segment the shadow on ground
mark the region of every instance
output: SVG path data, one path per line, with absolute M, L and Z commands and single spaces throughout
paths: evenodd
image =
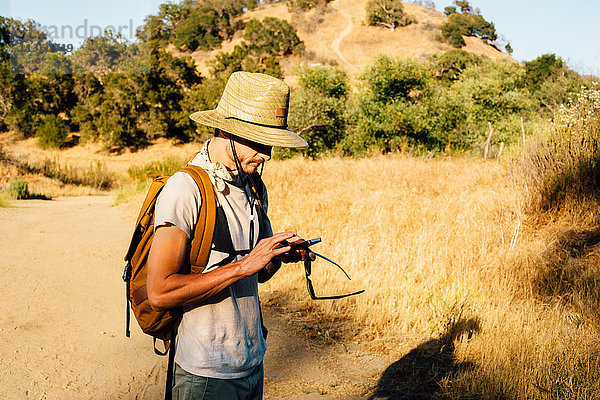
M 452 324 L 444 335 L 438 338 L 429 340 L 421 344 L 400 359 L 389 366 L 382 375 L 373 394 L 368 400 L 386 399 L 391 400 L 418 400 L 433 399 L 440 389 L 440 384 L 445 378 L 449 378 L 473 368 L 473 363 L 467 362 L 458 362 L 454 354 L 455 348 L 454 341 L 465 335 L 470 337 L 479 330 L 479 321 L 476 317 L 469 319 L 462 319 Z

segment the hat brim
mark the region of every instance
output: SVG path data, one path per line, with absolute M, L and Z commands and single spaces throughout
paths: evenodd
M 307 147 L 308 145 L 306 141 L 298 135 L 289 129 L 256 124 L 232 118 L 226 118 L 216 110 L 197 111 L 190 115 L 191 120 L 204 125 L 220 129 L 228 133 L 265 145 L 277 147 Z

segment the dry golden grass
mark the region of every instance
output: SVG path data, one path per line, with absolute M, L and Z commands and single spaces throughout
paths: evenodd
M 298 159 L 271 163 L 266 169 L 265 178 L 270 194 L 270 215 L 277 230 L 293 229 L 305 237 L 323 237 L 323 243 L 314 248 L 343 265 L 354 279 L 347 282 L 333 267 L 318 261 L 314 269 L 316 287 L 328 292 L 340 292 L 366 288 L 366 293 L 348 300 L 318 303 L 319 310 L 330 316 L 347 315 L 363 327 L 362 334 L 371 339 L 401 335 L 422 338 L 422 334 L 433 335 L 441 332 L 452 313 L 459 309 L 478 310 L 484 296 L 500 293 L 505 282 L 487 280 L 510 249 L 512 236 L 519 222 L 518 197 L 508 183 L 503 167 L 498 162 L 483 162 L 477 159 L 455 158 L 429 160 L 405 156 L 388 156 L 360 160 L 332 159 L 313 161 Z M 304 291 L 301 269 L 293 266 L 283 271 L 267 288 L 279 292 L 294 292 L 294 298 L 307 306 L 310 302 Z
M 528 226 L 529 220 L 522 212 L 523 191 L 507 174 L 507 167 L 499 162 L 465 158 L 445 158 L 429 160 L 405 156 L 388 156 L 362 160 L 330 159 L 315 161 L 296 159 L 269 163 L 264 175 L 270 194 L 270 215 L 276 230 L 295 230 L 304 237 L 322 237 L 324 242 L 314 248 L 343 265 L 354 280 L 348 281 L 332 266 L 320 261 L 313 265 L 313 281 L 318 294 L 340 293 L 365 288 L 364 294 L 343 300 L 312 302 L 305 291 L 301 266 L 287 266 L 263 287 L 265 300 L 334 321 L 350 320 L 359 340 L 377 350 L 401 356 L 414 347 L 412 354 L 422 354 L 416 364 L 436 365 L 437 372 L 425 379 L 408 374 L 415 386 L 407 389 L 410 394 L 426 381 L 435 386 L 429 393 L 438 398 L 567 398 L 588 399 L 600 396 L 600 365 L 597 322 L 587 296 L 573 296 L 567 301 L 569 286 L 558 296 L 540 290 L 566 277 L 549 274 L 549 267 L 570 244 L 557 239 L 557 232 L 573 221 L 558 222 L 544 227 Z M 587 276 L 596 276 L 587 268 Z

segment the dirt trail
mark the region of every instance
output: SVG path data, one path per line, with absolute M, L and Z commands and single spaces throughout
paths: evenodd
M 122 259 L 129 237 L 136 210 L 126 206 L 110 207 L 110 197 L 72 197 L 47 201 L 37 200 L 13 202 L 12 208 L 0 208 L 0 258 L 2 305 L 0 316 L 0 357 L 4 366 L 0 371 L 0 399 L 161 399 L 167 359 L 153 355 L 151 338 L 141 333 L 133 321 L 131 338 L 124 337 L 124 286 L 121 280 Z M 265 399 L 366 399 L 390 360 L 364 353 L 357 344 L 322 345 L 311 341 L 293 329 L 276 311 L 266 308 L 265 318 L 270 330 L 268 354 L 265 361 L 266 378 Z
M 348 21 L 348 23 L 346 27 L 337 37 L 331 44 L 332 49 L 340 59 L 347 68 L 354 72 L 358 71 L 357 67 L 349 62 L 340 50 L 340 45 L 343 39 L 349 35 L 352 31 L 353 27 L 352 17 L 345 10 L 340 7 L 335 6 L 339 0 L 338 1 L 332 2 L 330 6 L 340 12 Z

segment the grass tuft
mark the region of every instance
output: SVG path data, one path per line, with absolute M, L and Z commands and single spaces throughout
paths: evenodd
M 113 205 L 125 203 L 138 199 L 140 193 L 147 191 L 150 185 L 151 180 L 160 176 L 171 175 L 186 166 L 186 160 L 182 158 L 170 157 L 160 161 L 152 161 L 141 166 L 132 166 L 128 168 L 129 181 L 121 186 L 114 199 Z M 142 200 L 140 198 L 140 205 Z
M 0 192 L 0 208 L 5 208 L 10 207 L 10 205 L 9 201 L 5 198 L 3 193 Z
M 66 184 L 81 185 L 92 187 L 92 188 L 105 190 L 114 188 L 117 182 L 116 174 L 108 171 L 104 163 L 100 161 L 96 161 L 90 164 L 89 168 L 75 168 L 66 163 L 62 164 L 58 158 L 52 159 L 46 158 L 40 163 L 33 165 L 29 165 L 31 172 L 40 173 L 47 177 L 57 179 Z
M 167 158 L 161 161 L 153 161 L 141 166 L 133 166 L 128 169 L 128 174 L 132 181 L 145 181 L 153 179 L 160 176 L 170 175 L 185 167 L 187 161 L 172 157 L 171 158 Z
M 10 196 L 15 199 L 20 200 L 38 199 L 43 200 L 50 200 L 50 197 L 42 194 L 30 193 L 28 183 L 22 179 L 18 179 L 10 182 L 7 191 Z
M 122 185 L 114 197 L 112 205 L 115 206 L 121 204 L 128 203 L 138 199 L 139 195 L 144 192 L 148 190 L 150 186 L 150 181 L 136 181 Z M 144 199 L 139 199 L 140 207 Z

